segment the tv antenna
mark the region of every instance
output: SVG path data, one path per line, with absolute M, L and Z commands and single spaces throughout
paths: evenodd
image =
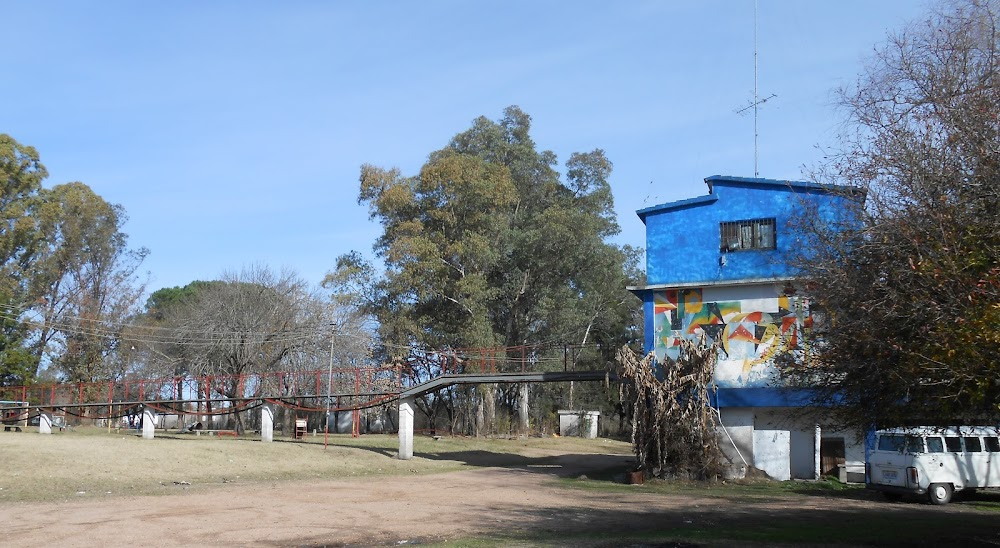
M 758 22 L 759 0 L 755 0 L 754 5 L 754 80 L 753 101 L 748 105 L 736 111 L 737 114 L 742 114 L 749 110 L 753 110 L 754 130 L 754 177 L 759 177 L 759 142 L 758 119 L 758 107 L 778 95 L 772 93 L 768 97 L 760 98 L 758 90 Z

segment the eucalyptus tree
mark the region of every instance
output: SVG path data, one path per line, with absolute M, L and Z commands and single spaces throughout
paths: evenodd
M 27 291 L 25 270 L 30 266 L 38 240 L 38 229 L 35 218 L 35 212 L 40 202 L 41 183 L 47 175 L 45 167 L 41 164 L 37 151 L 32 147 L 22 145 L 7 134 L 0 134 L 0 308 L 0 385 L 24 382 L 34 376 L 34 368 L 31 355 L 27 348 L 30 331 L 29 327 L 22 319 L 23 312 L 30 301 Z
M 373 249 L 386 268 L 383 276 L 367 280 L 375 270 L 356 253 L 341 257 L 326 282 L 338 287 L 351 287 L 377 321 L 388 353 L 406 353 L 415 348 L 437 350 L 530 345 L 572 342 L 605 342 L 610 353 L 627 334 L 636 302 L 624 289 L 635 270 L 636 252 L 607 242 L 618 230 L 608 178 L 613 167 L 602 150 L 570 155 L 565 182 L 561 178 L 553 152 L 539 151 L 529 134 L 531 118 L 517 107 L 508 107 L 498 122 L 481 117 L 442 149 L 431 153 L 417 176 L 405 176 L 398 170 L 365 165 L 361 167 L 359 202 L 368 205 L 371 218 L 380 222 L 383 230 Z M 492 387 L 479 392 L 479 411 L 488 423 L 496 399 Z
M 40 364 L 46 364 L 66 379 L 82 381 L 110 377 L 127 365 L 117 352 L 122 327 L 136 310 L 143 287 L 135 273 L 148 252 L 144 249 L 129 250 L 126 235 L 121 229 L 126 219 L 123 207 L 106 202 L 83 183 L 62 184 L 49 189 L 41 186 L 47 174 L 35 149 L 21 145 L 8 135 L 0 135 L 0 172 L 4 185 L 0 193 L 0 290 L 0 304 L 3 315 L 0 348 L 0 377 L 5 382 L 28 382 L 36 377 Z
M 145 248 L 129 249 L 128 236 L 121 230 L 128 217 L 120 205 L 108 203 L 83 183 L 75 182 L 56 186 L 41 193 L 42 203 L 36 214 L 42 240 L 30 268 L 29 291 L 34 300 L 33 309 L 40 325 L 35 337 L 34 348 L 36 362 L 48 361 L 69 381 L 88 381 L 121 377 L 129 366 L 126 360 L 118 360 L 122 329 L 140 309 L 145 285 L 138 275 L 138 270 L 148 253 Z

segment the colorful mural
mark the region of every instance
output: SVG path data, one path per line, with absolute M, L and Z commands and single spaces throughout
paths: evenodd
M 696 339 L 703 333 L 720 344 L 719 362 L 715 374 L 715 382 L 719 387 L 728 388 L 773 386 L 777 373 L 772 358 L 779 353 L 798 349 L 802 344 L 803 329 L 811 325 L 807 299 L 785 295 L 769 298 L 714 302 L 703 302 L 701 289 L 683 289 L 654 292 L 654 349 L 657 359 L 677 358 L 681 339 Z

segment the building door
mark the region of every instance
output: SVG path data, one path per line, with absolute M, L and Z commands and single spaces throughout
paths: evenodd
M 821 445 L 820 454 L 821 460 L 821 476 L 825 476 L 829 475 L 838 476 L 839 470 L 839 465 L 845 464 L 845 442 L 844 438 L 821 438 Z

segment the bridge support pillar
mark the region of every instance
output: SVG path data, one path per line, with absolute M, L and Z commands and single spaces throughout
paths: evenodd
M 815 425 L 814 440 L 814 479 L 818 481 L 821 477 L 822 471 L 821 453 L 822 437 L 822 430 L 821 425 L 817 424 Z
M 147 406 L 143 406 L 142 413 L 142 439 L 153 439 L 155 430 L 155 410 Z
M 529 396 L 529 383 L 521 383 L 519 387 L 518 408 L 519 428 L 519 437 L 523 438 L 527 438 L 529 431 L 529 404 L 528 400 Z
M 52 416 L 50 412 L 41 411 L 39 418 L 39 434 L 52 434 Z
M 414 410 L 415 402 L 415 397 L 402 397 L 399 401 L 398 432 L 399 430 L 399 449 L 398 458 L 402 460 L 407 460 L 412 459 L 413 455 Z
M 274 409 L 272 405 L 266 403 L 261 406 L 261 442 L 273 442 Z

